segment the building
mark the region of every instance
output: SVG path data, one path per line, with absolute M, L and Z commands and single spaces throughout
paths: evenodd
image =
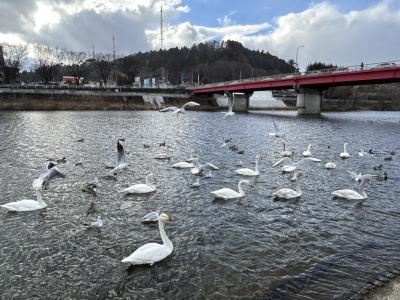
M 1 45 L 0 46 L 0 84 L 3 83 L 4 83 L 5 79 L 4 68 L 5 64 L 4 62 L 3 49 Z

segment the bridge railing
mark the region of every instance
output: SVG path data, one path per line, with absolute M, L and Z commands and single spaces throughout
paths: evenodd
M 192 89 L 200 88 L 215 87 L 238 84 L 243 83 L 249 82 L 262 81 L 291 78 L 295 78 L 311 76 L 319 75 L 323 74 L 326 75 L 335 73 L 350 72 L 354 72 L 367 71 L 373 69 L 382 69 L 394 67 L 400 67 L 400 60 L 395 60 L 384 62 L 363 64 L 348 66 L 341 66 L 333 68 L 329 68 L 317 70 L 301 72 L 288 73 L 257 77 L 253 77 L 242 79 L 208 84 L 197 86 L 192 87 Z

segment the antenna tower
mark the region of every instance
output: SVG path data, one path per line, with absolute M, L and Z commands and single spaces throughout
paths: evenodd
M 160 18 L 160 49 L 163 50 L 164 44 L 163 46 L 164 41 L 163 28 L 163 10 L 162 5 L 161 3 Z

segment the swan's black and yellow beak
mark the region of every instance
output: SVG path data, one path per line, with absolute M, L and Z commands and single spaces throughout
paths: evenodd
M 167 221 L 173 221 L 172 217 L 171 217 L 167 215 L 166 216 L 165 218 L 164 216 L 164 220 Z

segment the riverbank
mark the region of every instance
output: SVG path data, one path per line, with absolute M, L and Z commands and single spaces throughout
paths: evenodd
M 192 109 L 198 110 L 213 111 L 219 109 L 211 97 L 204 97 L 198 96 L 194 99 L 190 94 L 177 94 L 172 91 L 167 91 L 163 93 L 147 92 L 135 92 L 101 91 L 73 90 L 34 89 L 0 89 L 0 110 L 157 110 L 161 107 L 170 106 L 181 106 L 189 101 L 196 101 L 201 105 Z

